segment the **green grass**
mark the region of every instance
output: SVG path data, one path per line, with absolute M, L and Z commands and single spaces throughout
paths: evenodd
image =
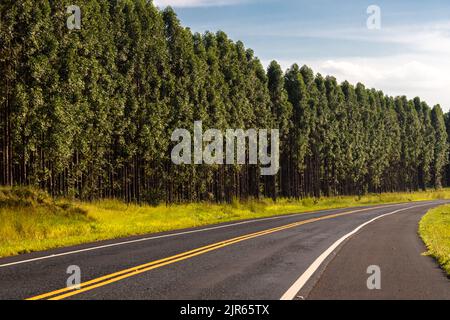
M 421 236 L 428 248 L 428 254 L 434 257 L 438 261 L 440 265 L 447 273 L 450 277 L 450 205 L 446 205 L 430 210 L 423 218 L 420 223 L 419 231 Z
M 180 229 L 224 222 L 328 209 L 391 203 L 443 199 L 450 199 L 450 189 L 435 191 L 411 193 L 398 193 L 352 197 L 335 197 L 316 199 L 291 200 L 281 199 L 275 203 L 271 200 L 255 200 L 244 202 L 234 201 L 230 204 L 223 205 L 206 203 L 154 207 L 148 206 L 128 205 L 116 200 L 107 200 L 89 203 L 73 202 L 66 200 L 54 200 L 45 193 L 29 188 L 10 188 L 2 187 L 0 191 L 0 258 L 18 254 L 122 237 Z

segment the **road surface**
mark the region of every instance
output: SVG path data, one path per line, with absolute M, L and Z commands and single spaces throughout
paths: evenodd
M 324 299 L 450 299 L 450 281 L 431 258 L 423 255 L 426 250 L 417 233 L 419 219 L 429 210 L 444 201 L 388 205 L 332 210 L 239 222 L 206 227 L 103 242 L 0 259 L 0 299 L 89 299 L 174 299 L 178 300 L 203 299 L 255 299 L 259 300 Z M 367 284 L 369 266 L 379 266 L 381 289 L 369 290 Z M 66 272 L 70 266 L 79 267 L 82 282 L 80 288 L 67 288 L 67 280 L 71 275 Z

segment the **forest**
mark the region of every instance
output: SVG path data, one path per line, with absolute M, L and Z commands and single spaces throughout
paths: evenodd
M 423 190 L 448 186 L 450 182 L 448 162 L 450 118 L 439 105 L 430 106 L 419 98 L 392 97 L 362 84 L 339 83 L 334 77 L 315 73 L 307 66 L 293 65 L 285 72 L 275 60 L 265 68 L 252 50 L 239 41 L 233 41 L 223 32 L 194 33 L 182 25 L 173 9 L 160 10 L 149 0 L 70 0 L 1 0 L 0 5 L 0 184 L 7 186 L 32 186 L 48 191 L 51 195 L 88 200 L 111 198 L 138 203 L 229 202 L 234 199 L 277 198 L 297 198 Z M 280 129 L 280 170 L 276 176 L 261 176 L 259 165 L 174 165 L 170 158 L 172 147 L 171 134 L 177 128 L 192 128 L 194 121 L 202 121 L 204 130 L 212 128 L 224 131 L 229 128 Z M 69 30 L 66 25 L 69 5 L 80 6 L 82 14 L 81 29 Z

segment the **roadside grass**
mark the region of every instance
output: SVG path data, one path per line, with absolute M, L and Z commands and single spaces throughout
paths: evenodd
M 0 257 L 3 257 L 103 240 L 202 226 L 226 222 L 329 209 L 393 203 L 445 199 L 450 199 L 450 189 L 423 192 L 375 194 L 358 197 L 351 196 L 296 200 L 280 199 L 275 203 L 271 199 L 251 200 L 243 202 L 235 201 L 229 204 L 221 204 L 203 203 L 153 206 L 129 204 L 116 200 L 105 200 L 88 203 L 61 199 L 53 199 L 43 192 L 30 188 L 18 187 L 14 188 L 0 187 Z
M 440 265 L 447 273 L 450 277 L 450 205 L 444 205 L 429 211 L 423 218 L 420 223 L 419 232 L 428 249 L 428 254 L 436 259 Z

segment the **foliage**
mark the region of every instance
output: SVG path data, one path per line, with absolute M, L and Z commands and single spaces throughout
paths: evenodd
M 411 101 L 404 97 L 393 98 L 361 84 L 339 83 L 333 77 L 317 75 L 308 67 L 295 64 L 284 73 L 274 60 L 265 71 L 257 57 L 239 41 L 234 43 L 224 32 L 195 34 L 181 24 L 171 7 L 161 11 L 147 0 L 81 0 L 77 2 L 82 12 L 82 30 L 67 30 L 66 1 L 3 0 L 0 5 L 0 120 L 0 185 L 27 185 L 46 190 L 52 195 L 88 200 L 114 198 L 136 203 L 230 202 L 234 199 L 269 198 L 302 198 L 416 190 L 441 187 L 449 184 L 448 148 L 449 116 L 445 120 L 439 105 L 432 108 L 418 98 Z M 192 129 L 193 121 L 203 121 L 204 129 L 279 129 L 281 133 L 281 169 L 276 177 L 261 177 L 257 165 L 200 166 L 196 165 L 174 166 L 170 160 L 171 134 L 175 128 Z

